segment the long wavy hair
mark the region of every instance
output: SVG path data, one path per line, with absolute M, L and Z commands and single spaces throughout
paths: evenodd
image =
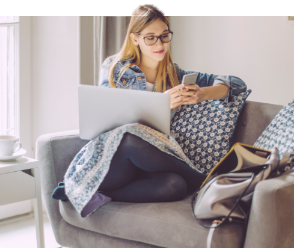
M 117 88 L 113 80 L 113 72 L 116 65 L 118 61 L 122 61 L 131 60 L 131 62 L 122 68 L 121 67 L 119 79 L 123 75 L 125 71 L 133 65 L 139 66 L 141 59 L 141 49 L 132 43 L 130 36 L 131 33 L 138 34 L 146 27 L 153 22 L 158 19 L 162 20 L 168 26 L 168 30 L 170 30 L 169 22 L 162 12 L 152 5 L 142 5 L 137 8 L 133 13 L 128 27 L 126 36 L 122 47 L 119 53 L 117 53 L 114 59 L 110 65 L 109 70 L 108 76 L 110 85 L 113 88 Z M 156 92 L 163 92 L 167 90 L 167 86 L 171 88 L 179 84 L 177 76 L 176 69 L 173 63 L 169 49 L 166 53 L 164 58 L 159 63 L 157 68 L 156 83 Z M 169 81 L 169 85 L 167 85 L 167 81 Z

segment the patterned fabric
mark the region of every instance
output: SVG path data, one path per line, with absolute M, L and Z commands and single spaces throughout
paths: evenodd
M 280 157 L 281 159 L 285 152 L 294 152 L 294 100 L 283 107 L 269 125 L 262 133 L 256 141 L 253 146 L 263 149 L 270 150 L 275 146 L 279 149 Z M 284 172 L 288 170 L 294 166 L 294 162 L 291 162 L 284 168 Z
M 233 101 L 227 103 L 223 101 L 215 100 L 211 100 L 203 101 L 197 104 L 183 105 L 181 109 L 177 111 L 171 123 L 171 132 L 176 134 L 174 137 L 182 148 L 185 154 L 196 166 L 203 174 L 208 174 L 211 170 L 230 149 L 233 135 L 239 115 L 251 90 L 248 90 L 235 96 Z
M 174 156 L 183 161 L 192 168 L 199 171 L 184 153 L 179 145 L 173 137 L 168 138 L 168 136 L 149 127 L 136 123 L 121 126 L 108 132 L 103 133 L 93 140 L 92 140 L 83 147 L 74 158 L 69 167 L 64 177 L 65 191 L 68 198 L 75 208 L 80 214 L 97 190 L 108 172 L 111 160 L 119 145 L 124 133 L 128 132 L 140 137 L 151 144 L 155 146 L 162 151 L 173 156 Z

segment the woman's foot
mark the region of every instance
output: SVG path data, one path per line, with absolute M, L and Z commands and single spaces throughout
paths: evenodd
M 56 200 L 60 200 L 64 201 L 68 200 L 68 198 L 65 193 L 65 187 L 63 182 L 60 182 L 58 185 L 58 187 L 54 189 L 52 194 L 52 198 Z

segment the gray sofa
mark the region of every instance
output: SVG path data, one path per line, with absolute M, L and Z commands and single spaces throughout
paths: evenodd
M 89 141 L 80 139 L 77 130 L 71 131 L 49 134 L 40 136 L 37 141 L 37 158 L 40 162 L 42 193 L 47 211 L 56 240 L 60 245 L 73 248 L 136 247 L 144 248 L 159 247 L 182 248 L 199 248 L 206 247 L 206 241 L 209 230 L 198 225 L 191 215 L 190 193 L 182 201 L 162 203 L 137 203 L 111 202 L 103 206 L 85 218 L 81 218 L 69 201 L 58 201 L 51 198 L 52 192 L 59 182 L 63 181 L 63 176 L 75 154 Z M 294 173 L 288 173 L 276 178 L 261 182 L 257 186 L 255 191 L 247 230 L 243 230 L 243 226 L 239 224 L 226 224 L 216 229 L 214 234 L 212 248 L 237 248 L 241 247 L 250 248 L 289 248 L 294 246 Z M 239 119 L 235 134 L 234 141 L 253 145 L 257 138 L 283 106 L 247 101 Z M 244 237 L 245 243 L 241 244 Z

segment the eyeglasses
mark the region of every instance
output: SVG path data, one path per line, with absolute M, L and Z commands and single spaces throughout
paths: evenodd
M 147 46 L 151 46 L 155 44 L 156 44 L 156 43 L 159 37 L 160 39 L 163 43 L 167 43 L 171 41 L 173 36 L 173 32 L 171 30 L 170 32 L 162 34 L 163 35 L 157 36 L 148 36 L 144 37 L 138 34 L 136 35 L 138 36 L 142 38 L 143 38 L 144 41 Z

